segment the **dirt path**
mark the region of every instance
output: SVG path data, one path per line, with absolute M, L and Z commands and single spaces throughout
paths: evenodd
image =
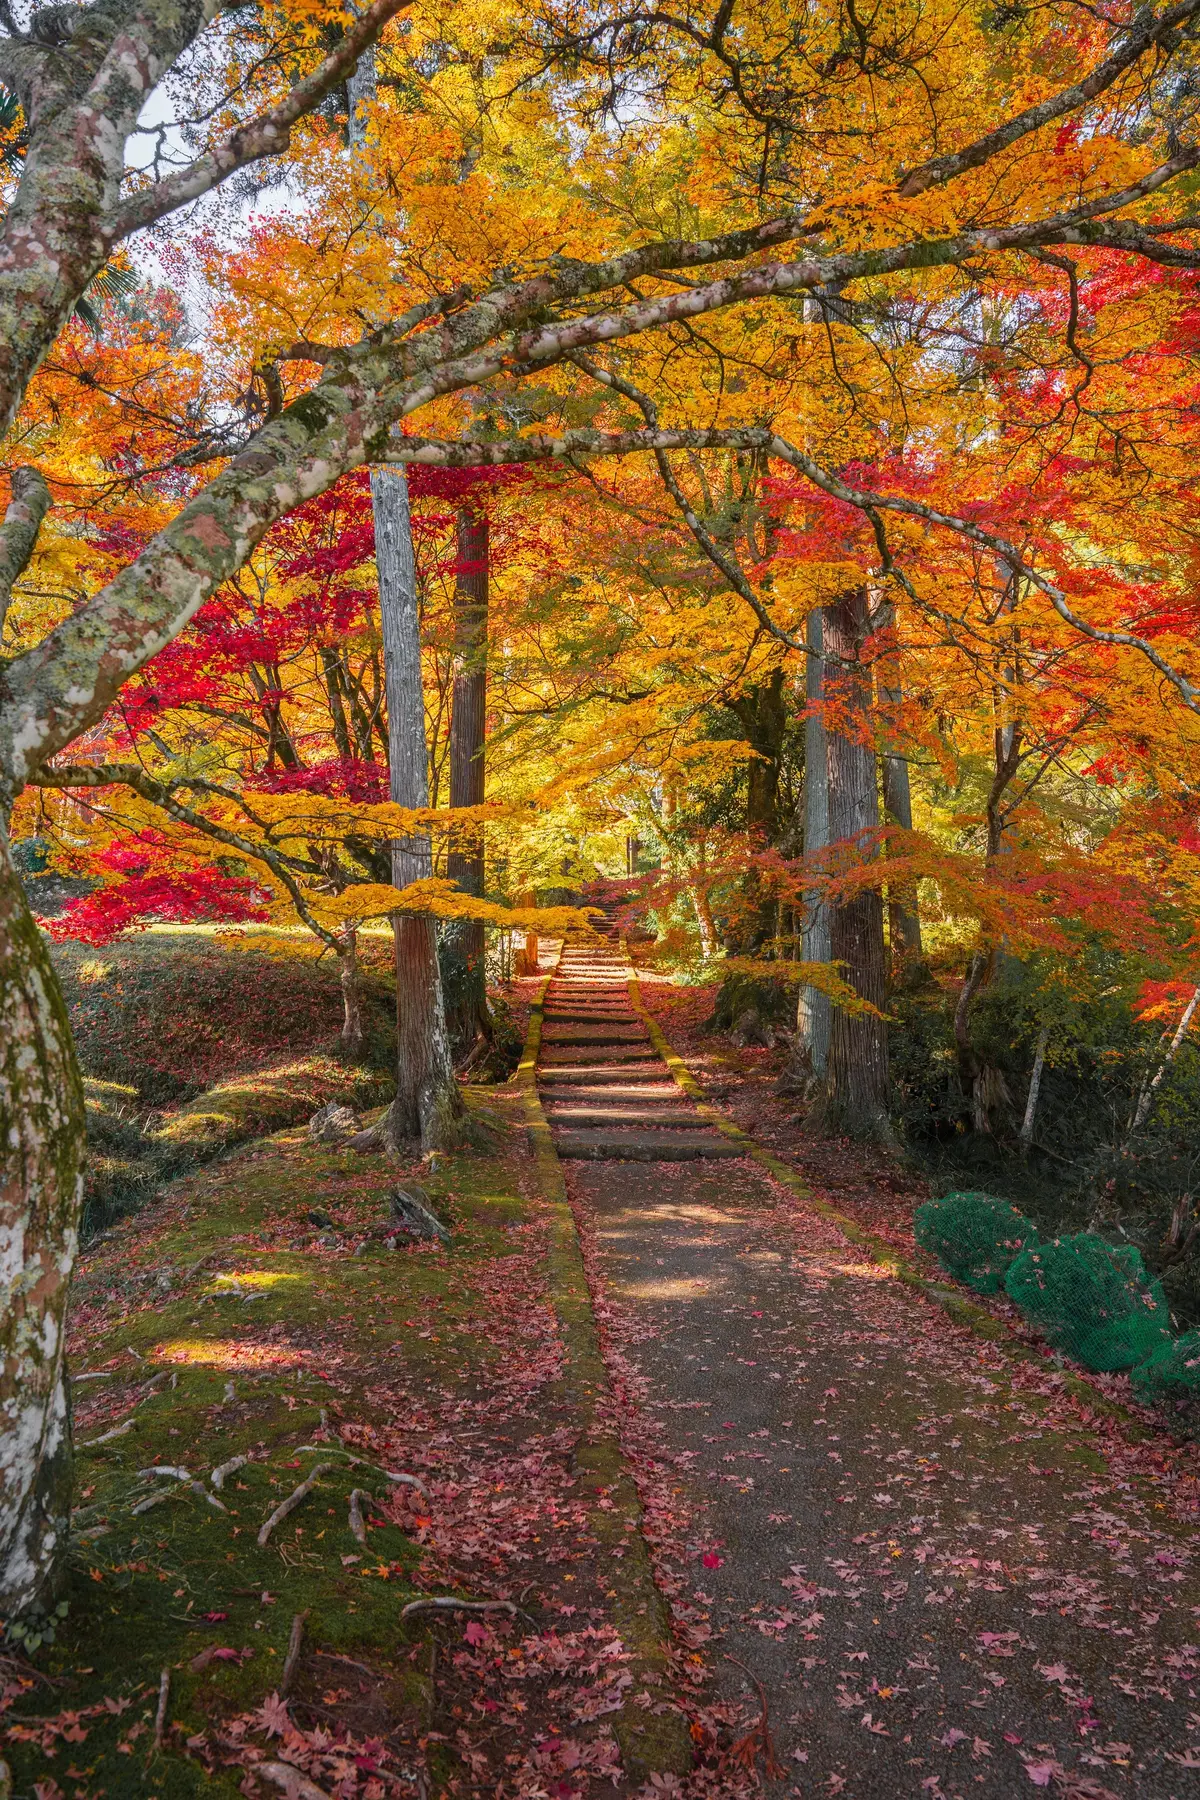
M 670 1479 L 691 1507 L 691 1563 L 716 1635 L 711 1654 L 721 1699 L 758 1712 L 752 1681 L 763 1683 L 785 1791 L 852 1796 L 1003 1796 L 1042 1788 L 1062 1796 L 1194 1796 L 1200 1764 L 1200 1595 L 1192 1531 L 1174 1517 L 1146 1459 L 1103 1440 L 1052 1375 L 1015 1365 L 855 1252 L 833 1227 L 744 1160 L 622 1160 L 611 1152 L 604 1160 L 571 1162 L 569 1181 L 615 1357 L 634 1366 L 643 1446 L 647 1420 L 658 1425 L 651 1479 Z M 575 1002 L 570 974 L 553 991 L 564 1008 Z

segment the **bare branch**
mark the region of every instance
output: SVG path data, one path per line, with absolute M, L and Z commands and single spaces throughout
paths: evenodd
M 912 600 L 922 605 L 906 576 L 892 562 L 879 514 L 894 512 L 945 528 L 1004 558 L 1014 571 L 1042 592 L 1065 622 L 1094 642 L 1137 650 L 1178 692 L 1190 711 L 1200 712 L 1200 689 L 1164 658 L 1149 641 L 1132 632 L 1114 631 L 1093 625 L 1074 610 L 1064 591 L 1033 566 L 1008 539 L 965 518 L 938 510 L 907 497 L 854 488 L 768 428 L 698 429 L 661 427 L 643 432 L 608 433 L 583 429 L 552 438 L 540 436 L 490 443 L 441 444 L 435 440 L 405 439 L 388 452 L 389 460 L 467 466 L 586 456 L 621 455 L 650 452 L 658 456 L 671 448 L 763 450 L 798 469 L 819 489 L 862 512 L 872 524 L 881 554 L 881 574 L 897 580 Z M 751 605 L 766 631 L 795 649 L 805 648 L 770 618 L 740 569 L 707 534 L 698 519 L 693 527 L 686 497 L 672 493 L 695 537 L 734 589 Z M 632 395 L 637 391 L 600 370 L 595 377 Z
M 1080 81 L 1030 107 L 960 150 L 931 159 L 908 173 L 898 185 L 900 196 L 910 198 L 984 164 L 1001 150 L 1084 105 L 1109 88 L 1149 50 L 1160 45 L 1200 13 L 1200 0 L 1182 0 L 1159 14 L 1141 15 L 1118 49 Z
M 188 167 L 134 195 L 117 208 L 105 227 L 105 238 L 112 245 L 133 233 L 154 223 L 213 189 L 236 171 L 289 149 L 291 128 L 346 79 L 392 17 L 412 4 L 412 0 L 375 0 L 317 69 L 292 89 L 286 97 L 251 122 L 239 127 L 220 145 L 193 161 Z

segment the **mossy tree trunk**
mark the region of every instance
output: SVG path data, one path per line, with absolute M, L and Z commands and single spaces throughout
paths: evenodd
M 428 807 L 428 749 L 426 744 L 417 587 L 406 479 L 402 474 L 372 471 L 372 485 L 389 733 L 390 799 L 402 806 L 414 809 Z M 427 1152 L 444 1144 L 463 1108 L 455 1081 L 446 1022 L 434 920 L 422 916 L 398 914 L 394 918 L 397 994 L 397 1093 L 388 1119 L 392 1142 L 407 1146 L 416 1138 Z M 429 838 L 396 839 L 392 847 L 393 883 L 400 888 L 433 874 Z
M 9 853 L 7 837 L 0 828 L 0 1140 L 3 1158 L 0 1200 L 0 1615 L 11 1619 L 54 1587 L 68 1538 L 72 1477 L 71 1424 L 64 1358 L 66 1306 L 77 1246 L 85 1108 L 66 1012 L 45 945 L 32 918 Z

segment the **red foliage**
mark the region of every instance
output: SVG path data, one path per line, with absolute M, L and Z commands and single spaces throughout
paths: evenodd
M 127 930 L 145 929 L 158 920 L 180 923 L 263 921 L 269 916 L 265 904 L 271 896 L 259 883 L 247 878 L 229 876 L 212 866 L 150 874 L 138 873 L 77 900 L 60 915 L 44 925 L 54 939 L 73 939 L 96 945 L 107 944 Z M 125 853 L 133 862 L 136 846 L 123 853 L 114 848 L 104 854 L 110 867 Z

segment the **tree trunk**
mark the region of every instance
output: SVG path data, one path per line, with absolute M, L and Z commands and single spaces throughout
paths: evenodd
M 388 723 L 389 792 L 392 802 L 412 809 L 428 806 L 429 789 L 417 587 L 407 483 L 403 473 L 373 468 L 371 479 Z M 424 1151 L 435 1149 L 450 1137 L 463 1106 L 454 1077 L 439 968 L 436 925 L 430 917 L 394 915 L 397 1018 L 397 1094 L 387 1116 L 387 1133 L 398 1148 L 418 1138 Z M 355 158 L 367 155 L 366 114 L 377 88 L 374 49 L 361 58 L 348 82 L 350 147 Z M 392 878 L 398 888 L 433 874 L 429 838 L 396 839 L 392 845 Z
M 827 731 L 830 845 L 845 845 L 850 856 L 878 853 L 854 850 L 854 839 L 878 826 L 879 812 L 875 750 L 871 735 L 872 675 L 869 665 L 860 660 L 862 645 L 869 632 L 866 589 L 849 592 L 824 612 L 824 649 L 840 659 L 836 681 L 844 729 Z M 886 1026 L 881 1016 L 853 1015 L 841 1007 L 832 1009 L 823 1124 L 855 1137 L 889 1141 L 892 1135 L 887 1115 L 888 1073 Z M 886 1002 L 886 970 L 882 898 L 875 888 L 841 900 L 830 908 L 830 956 L 855 991 L 882 1013 Z
M 711 909 L 707 886 L 702 876 L 692 884 L 691 891 L 699 928 L 702 956 L 707 959 L 716 956 L 719 946 L 717 932 Z
M 1184 1040 L 1200 1001 L 1200 985 L 1194 990 L 1182 1014 L 1168 1048 L 1154 1076 L 1141 1092 L 1125 1144 L 1142 1128 L 1150 1114 L 1159 1089 Z
M 917 891 L 914 885 L 898 887 L 888 883 L 888 923 L 890 946 L 894 961 L 921 957 L 923 953 Z M 887 822 L 911 833 L 912 827 L 911 792 L 907 759 L 888 751 L 881 757 L 884 811 Z M 898 654 L 893 649 L 880 663 L 880 698 L 888 709 L 898 708 L 902 700 Z M 894 614 L 889 606 L 884 620 L 890 624 Z
M 347 1061 L 358 1064 L 363 1058 L 365 1037 L 362 1012 L 361 986 L 357 953 L 357 929 L 348 924 L 338 942 L 337 955 L 339 981 L 342 993 L 344 1014 L 340 1042 L 342 1053 Z
M 823 614 L 819 609 L 810 614 L 806 626 L 807 645 L 806 698 L 810 709 L 805 728 L 804 820 L 804 850 L 806 857 L 825 851 L 829 842 L 829 776 L 827 735 L 820 707 L 824 697 Z M 811 987 L 802 987 L 798 998 L 797 1045 L 812 1074 L 822 1078 L 826 1071 L 830 1031 L 830 1003 L 827 995 Z M 831 959 L 829 909 L 823 896 L 814 889 L 805 894 L 806 913 L 802 931 L 801 954 L 804 961 L 827 965 Z
M 65 1318 L 69 1285 L 76 1254 L 84 1130 L 84 1102 L 65 1009 L 46 948 L 30 915 L 4 832 L 0 830 L 0 1137 L 3 1159 L 0 1187 L 0 1536 L 0 1615 L 12 1619 L 55 1586 L 69 1532 L 73 1459 L 69 1400 L 64 1363 Z
M 450 746 L 450 808 L 479 806 L 485 798 L 485 751 L 488 624 L 489 530 L 486 512 L 464 506 L 457 516 L 457 571 L 455 593 L 455 674 L 453 683 Z M 464 1054 L 482 1036 L 491 1039 L 492 1027 L 486 996 L 486 929 L 481 921 L 459 920 L 446 927 L 443 943 L 444 972 L 448 995 L 448 1023 L 456 1050 Z M 465 893 L 483 898 L 485 883 L 485 859 L 481 830 L 468 849 L 452 847 L 446 871 Z
M 782 668 L 776 668 L 767 681 L 730 700 L 729 704 L 754 754 L 747 766 L 746 829 L 756 848 L 767 848 L 779 842 L 778 800 L 782 754 L 789 719 Z M 742 924 L 740 948 L 747 954 L 756 954 L 777 935 L 775 928 L 776 900 L 772 894 L 763 894 L 761 877 L 750 876 L 749 890 L 758 902 Z
M 1043 1027 L 1039 1034 L 1027 1097 L 1025 1112 L 1019 1134 L 1019 1139 L 1022 1156 L 1027 1155 L 1031 1146 L 1049 1033 L 1047 1027 Z
M 416 580 L 407 487 L 403 475 L 376 469 L 371 475 L 389 734 L 390 798 L 409 809 L 428 805 L 428 751 L 426 743 Z M 463 1108 L 454 1077 L 445 1017 L 434 920 L 427 917 L 399 914 L 394 917 L 397 996 L 397 1094 L 389 1115 L 390 1138 L 399 1146 L 417 1138 L 426 1152 L 445 1142 Z M 392 846 L 393 883 L 400 888 L 433 874 L 429 838 L 396 839 Z
M 923 949 L 917 893 L 915 887 L 888 883 L 888 921 L 893 958 L 922 957 Z M 902 757 L 887 752 L 881 759 L 885 816 L 889 822 L 911 833 L 912 815 L 908 762 Z

